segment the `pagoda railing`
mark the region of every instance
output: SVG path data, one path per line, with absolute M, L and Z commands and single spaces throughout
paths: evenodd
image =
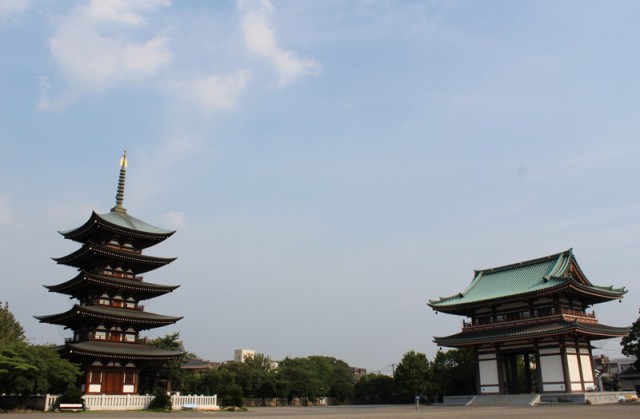
M 562 308 L 559 313 L 553 309 L 533 316 L 529 311 L 514 313 L 499 314 L 497 319 L 488 316 L 475 318 L 473 322 L 463 320 L 463 328 L 478 328 L 493 327 L 497 325 L 511 326 L 525 324 L 538 323 L 552 319 L 557 318 L 571 317 L 580 319 L 589 322 L 597 322 L 595 313 L 588 313 L 584 311 Z
M 131 310 L 144 311 L 145 307 L 144 305 L 140 304 L 136 306 L 128 306 L 120 300 L 114 300 L 117 302 L 115 303 L 111 300 L 104 299 L 100 298 L 100 299 L 89 300 L 88 303 L 93 303 L 87 305 L 103 306 L 128 309 Z
M 561 310 L 561 314 L 576 317 L 582 317 L 591 319 L 595 319 L 595 313 L 588 313 L 584 311 L 580 310 L 575 310 L 562 308 Z
M 109 244 L 103 244 L 104 247 L 116 250 L 123 251 L 131 253 L 139 254 L 143 253 L 141 251 L 130 247 L 126 247 Z
M 117 271 L 113 270 L 103 269 L 97 272 L 98 274 L 115 277 L 120 278 L 135 280 L 142 281 L 144 278 L 144 276 L 136 276 L 136 275 L 124 272 Z

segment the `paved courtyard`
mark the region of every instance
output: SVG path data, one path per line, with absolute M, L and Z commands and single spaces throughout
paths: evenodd
M 586 419 L 593 418 L 601 419 L 640 418 L 640 403 L 627 403 L 629 404 L 586 405 L 549 405 L 530 407 L 463 407 L 423 406 L 417 409 L 413 406 L 404 405 L 384 406 L 353 406 L 252 408 L 245 412 L 187 412 L 159 413 L 146 411 L 134 412 L 105 412 L 57 413 L 2 414 L 2 418 L 35 418 L 52 417 L 57 418 L 116 419 L 123 418 L 168 419 L 199 418 L 203 419 L 228 418 L 248 419 L 261 418 L 337 418 L 353 419 L 376 418 L 456 418 L 534 418 L 538 419 L 559 418 L 565 419 L 574 418 Z

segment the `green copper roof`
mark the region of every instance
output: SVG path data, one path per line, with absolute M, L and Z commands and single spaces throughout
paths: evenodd
M 155 234 L 171 234 L 172 231 L 163 229 L 152 225 L 127 214 L 127 213 L 112 211 L 110 213 L 98 214 L 98 217 L 107 222 L 120 227 L 141 232 Z
M 550 291 L 557 287 L 571 285 L 585 293 L 595 294 L 604 299 L 614 299 L 619 298 L 627 292 L 624 288 L 616 289 L 609 287 L 594 286 L 588 281 L 580 269 L 571 250 L 549 256 L 506 266 L 476 271 L 474 278 L 469 287 L 462 292 L 452 296 L 429 301 L 429 305 L 435 310 L 450 308 L 492 300 L 542 292 Z

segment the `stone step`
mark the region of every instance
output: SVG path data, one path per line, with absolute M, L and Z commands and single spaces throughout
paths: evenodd
M 540 396 L 537 394 L 517 394 L 515 395 L 481 395 L 476 397 L 470 404 L 474 406 L 529 406 L 538 402 Z

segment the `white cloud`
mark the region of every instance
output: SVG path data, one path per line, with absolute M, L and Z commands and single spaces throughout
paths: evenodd
M 145 17 L 139 12 L 152 12 L 159 8 L 170 6 L 170 0 L 137 0 L 133 2 L 128 0 L 94 0 L 84 8 L 81 9 L 81 13 L 87 21 L 99 23 L 108 22 L 119 23 L 134 26 L 139 26 L 147 23 Z
M 75 100 L 74 95 L 69 91 L 54 99 L 49 98 L 49 91 L 51 87 L 48 76 L 39 76 L 38 80 L 39 88 L 39 99 L 37 105 L 37 110 L 49 110 L 60 111 L 64 109 Z
M 61 98 L 52 101 L 42 97 L 38 107 L 42 109 L 62 108 L 84 93 L 96 92 L 121 83 L 143 81 L 157 74 L 158 70 L 172 60 L 168 37 L 160 33 L 142 41 L 136 40 L 131 30 L 143 26 L 147 23 L 144 13 L 152 12 L 169 4 L 167 0 L 152 0 L 131 2 L 116 0 L 94 0 L 88 4 L 75 8 L 69 15 L 62 19 L 56 31 L 49 41 L 50 51 L 69 82 L 69 91 Z
M 0 23 L 4 22 L 11 19 L 15 15 L 25 12 L 30 6 L 30 2 L 27 0 L 2 0 L 0 3 Z
M 184 50 L 187 57 L 194 55 L 191 45 L 172 46 L 168 35 L 169 31 L 163 28 L 156 28 L 150 18 L 152 13 L 160 11 L 171 3 L 167 0 L 143 0 L 132 2 L 124 0 L 91 0 L 85 4 L 75 7 L 59 19 L 48 42 L 50 52 L 67 82 L 66 87 L 56 89 L 48 75 L 39 76 L 39 94 L 38 109 L 61 111 L 84 96 L 103 92 L 111 88 L 132 83 L 145 83 L 152 88 L 164 88 L 172 96 L 197 105 L 206 111 L 232 110 L 237 108 L 241 97 L 252 80 L 254 72 L 247 69 L 240 69 L 214 73 L 209 69 L 196 69 L 180 55 Z M 239 23 L 244 39 L 244 44 L 250 54 L 262 58 L 275 68 L 279 85 L 284 86 L 303 76 L 316 73 L 320 67 L 315 61 L 298 57 L 293 51 L 283 49 L 276 38 L 271 19 L 273 8 L 269 1 L 238 1 L 241 18 Z M 207 56 L 206 51 L 197 51 L 197 57 Z M 229 57 L 221 56 L 214 59 L 225 62 Z M 184 76 L 184 71 L 201 76 Z
M 293 51 L 282 49 L 278 44 L 271 19 L 273 8 L 272 4 L 267 0 L 238 0 L 238 7 L 241 12 L 241 27 L 246 47 L 249 52 L 265 59 L 273 65 L 278 73 L 280 85 L 286 85 L 305 75 L 316 74 L 321 67 L 314 60 L 301 58 Z
M 203 108 L 209 110 L 230 110 L 235 109 L 238 103 L 239 97 L 246 88 L 251 79 L 251 72 L 246 70 L 240 70 L 225 76 L 214 74 L 207 77 L 199 78 L 171 83 L 177 94 L 185 99 L 190 100 L 198 104 Z

